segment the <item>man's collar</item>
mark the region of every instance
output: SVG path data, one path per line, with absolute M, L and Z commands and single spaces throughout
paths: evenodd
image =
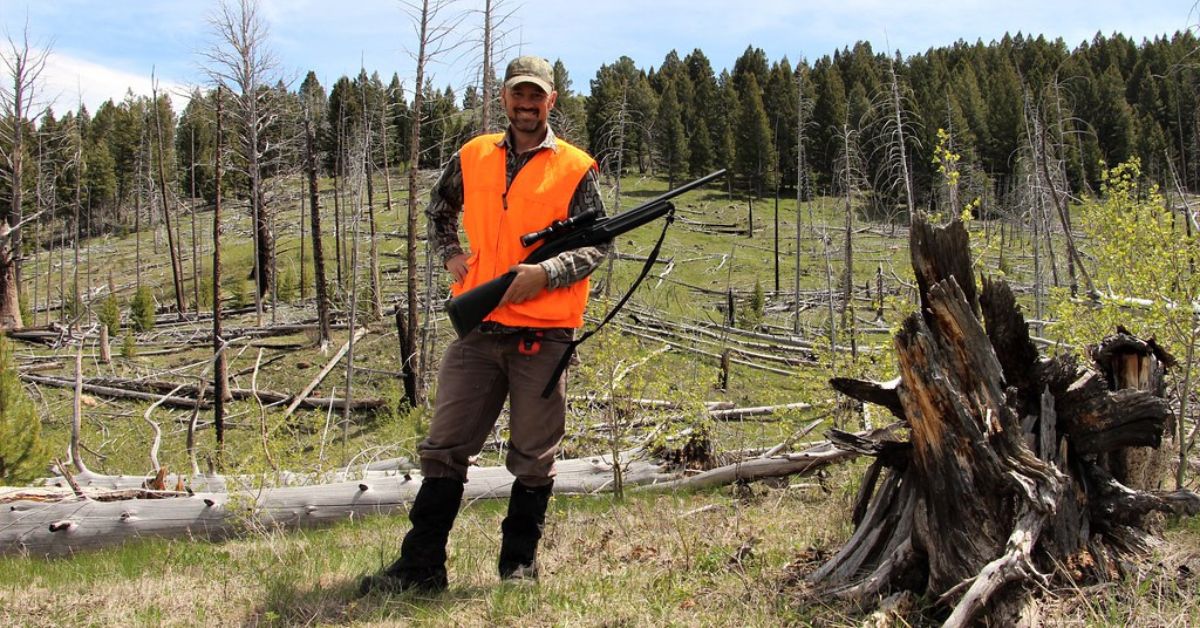
M 546 135 L 542 142 L 532 150 L 537 151 L 546 148 L 558 153 L 557 139 L 551 127 L 547 124 L 547 130 Z M 496 146 L 508 149 L 514 146 L 511 137 L 511 131 L 506 129 L 500 140 L 496 144 Z

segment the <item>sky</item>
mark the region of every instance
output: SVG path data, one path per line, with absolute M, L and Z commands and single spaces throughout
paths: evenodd
M 730 67 L 748 46 L 762 48 L 770 61 L 817 58 L 865 40 L 877 51 L 898 51 L 906 56 L 962 40 L 991 42 L 1016 31 L 1062 39 L 1072 48 L 1098 34 L 1119 32 L 1139 40 L 1196 27 L 1200 19 L 1196 0 L 954 0 L 600 0 L 492 0 L 503 20 L 497 73 L 502 75 L 504 62 L 519 54 L 535 54 L 565 63 L 575 91 L 585 93 L 600 66 L 629 55 L 640 68 L 657 67 L 672 49 L 682 56 L 701 48 L 716 70 Z M 60 112 L 85 104 L 92 112 L 108 97 L 119 101 L 129 91 L 149 95 L 153 71 L 161 89 L 173 93 L 177 109 L 191 86 L 208 86 L 201 53 L 217 43 L 210 21 L 219 0 L 0 0 L 0 35 L 19 43 L 26 32 L 31 46 L 51 49 L 37 103 Z M 269 30 L 267 44 L 277 60 L 277 77 L 295 88 L 310 69 L 327 89 L 341 76 L 377 71 L 386 83 L 395 71 L 408 88 L 413 82 L 417 38 L 408 1 L 394 0 L 258 0 Z M 441 13 L 444 24 L 456 18 L 465 42 L 440 54 L 430 71 L 437 87 L 453 86 L 458 94 L 479 76 L 482 0 L 459 0 Z M 12 52 L 7 43 L 2 48 L 7 59 Z

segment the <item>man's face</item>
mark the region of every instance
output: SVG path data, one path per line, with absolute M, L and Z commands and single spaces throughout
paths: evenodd
M 557 91 L 548 94 L 538 86 L 532 83 L 520 83 L 510 88 L 505 88 L 502 92 L 501 99 L 511 125 L 517 130 L 524 133 L 533 133 L 540 132 L 546 126 L 549 112 L 553 107 L 557 96 Z

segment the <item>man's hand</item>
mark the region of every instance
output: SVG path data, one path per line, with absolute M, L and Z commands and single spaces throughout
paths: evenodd
M 468 271 L 467 261 L 470 257 L 465 253 L 460 253 L 448 259 L 445 263 L 445 267 L 454 277 L 456 282 L 461 282 L 465 277 Z
M 548 278 L 546 272 L 540 265 L 532 264 L 518 264 L 509 268 L 509 272 L 516 272 L 516 277 L 501 300 L 499 305 L 510 303 L 521 303 L 537 296 L 548 284 Z

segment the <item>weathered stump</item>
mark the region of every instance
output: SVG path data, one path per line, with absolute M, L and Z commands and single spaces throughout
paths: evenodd
M 807 578 L 813 591 L 871 605 L 892 592 L 913 591 L 937 600 L 947 625 L 966 625 L 984 613 L 1011 622 L 1025 602 L 1028 581 L 1043 581 L 1068 568 L 1074 580 L 1110 578 L 1119 572 L 1122 558 L 1146 546 L 1142 520 L 1150 511 L 1197 512 L 1200 498 L 1189 492 L 1165 494 L 1133 491 L 1119 482 L 1104 463 L 1110 453 L 1132 447 L 1159 447 L 1170 410 L 1155 388 L 1115 390 L 1102 370 L 1081 367 L 1073 357 L 1040 358 L 1011 290 L 1004 282 L 985 279 L 977 296 L 965 227 L 958 221 L 937 229 L 918 218 L 911 231 L 912 262 L 921 292 L 921 311 L 909 317 L 893 341 L 900 369 L 898 380 L 882 383 L 837 379 L 831 385 L 851 397 L 884 406 L 907 424 L 910 441 L 872 443 L 840 436 L 834 442 L 876 457 L 864 480 L 854 515 L 856 530 L 845 546 Z M 1114 344 L 1133 342 L 1124 334 L 1105 343 L 1092 355 L 1109 355 Z M 1157 363 L 1170 364 L 1160 353 Z

